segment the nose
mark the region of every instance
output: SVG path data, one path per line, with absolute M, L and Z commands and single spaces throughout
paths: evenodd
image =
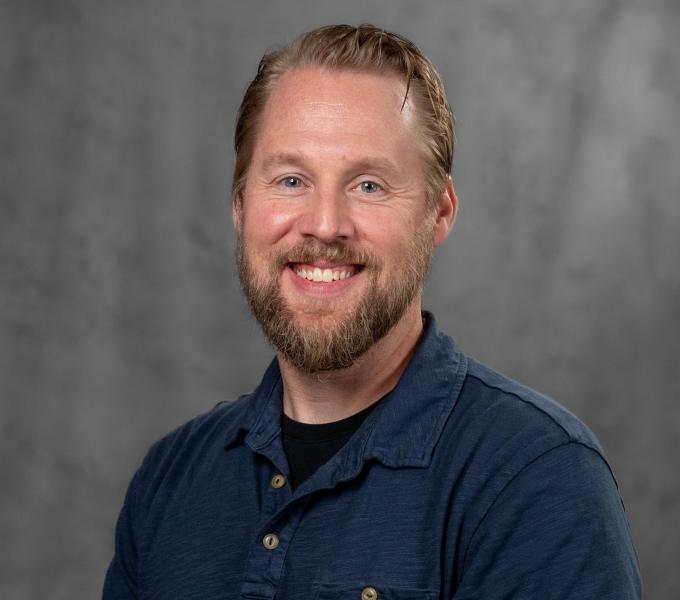
M 299 216 L 298 227 L 299 233 L 306 237 L 311 236 L 327 243 L 341 239 L 348 239 L 353 236 L 355 230 L 348 199 L 343 193 L 333 189 L 319 189 L 307 197 L 303 213 Z

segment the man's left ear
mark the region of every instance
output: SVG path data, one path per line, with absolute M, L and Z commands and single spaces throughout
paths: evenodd
M 454 224 L 456 218 L 458 206 L 458 201 L 453 184 L 452 180 L 449 176 L 448 184 L 442 192 L 436 205 L 436 209 L 434 235 L 434 244 L 438 245 L 442 244 L 449 234 Z

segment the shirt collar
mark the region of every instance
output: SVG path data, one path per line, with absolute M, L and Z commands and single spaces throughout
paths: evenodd
M 438 441 L 447 419 L 454 407 L 463 384 L 467 368 L 467 359 L 450 337 L 438 329 L 433 314 L 424 312 L 424 334 L 418 347 L 397 385 L 383 401 L 382 406 L 377 407 L 373 429 L 367 441 L 364 458 L 376 458 L 388 466 L 397 467 L 401 466 L 424 467 L 429 464 L 434 447 Z
M 361 426 L 358 432 L 348 444 L 352 446 L 339 467 L 344 471 L 356 471 L 364 460 L 375 459 L 390 467 L 426 467 L 429 463 L 435 446 L 460 393 L 467 370 L 467 359 L 451 338 L 439 330 L 432 314 L 424 312 L 424 332 L 417 349 L 395 388 L 386 396 Z M 245 443 L 255 451 L 263 450 L 280 432 L 283 386 L 278 363 L 276 357 L 269 366 L 260 384 L 253 393 L 240 399 L 241 408 L 229 425 L 225 442 L 228 446 L 236 442 L 239 432 L 246 432 Z

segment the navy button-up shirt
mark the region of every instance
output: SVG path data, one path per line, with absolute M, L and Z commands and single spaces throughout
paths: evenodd
M 395 389 L 386 396 L 339 452 L 293 492 L 276 474 L 290 475 L 281 440 L 282 381 L 276 359 L 251 395 L 217 406 L 156 443 L 133 478 L 117 526 L 115 555 L 105 580 L 104 598 L 258 599 L 299 600 L 359 599 L 373 589 L 379 600 L 490 599 L 625 599 L 641 597 L 638 566 L 623 508 L 612 473 L 592 432 L 558 404 L 467 358 L 428 316 L 422 341 Z

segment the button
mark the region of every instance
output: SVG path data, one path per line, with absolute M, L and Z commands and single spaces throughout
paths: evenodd
M 286 483 L 286 478 L 281 474 L 277 474 L 272 478 L 271 483 L 271 487 L 275 489 L 279 489 L 283 487 Z
M 265 548 L 269 550 L 273 550 L 277 548 L 279 544 L 279 539 L 277 535 L 272 533 L 268 533 L 270 534 L 265 535 L 262 542 Z
M 361 600 L 377 600 L 378 596 L 378 592 L 375 588 L 368 586 L 363 589 L 361 595 Z

